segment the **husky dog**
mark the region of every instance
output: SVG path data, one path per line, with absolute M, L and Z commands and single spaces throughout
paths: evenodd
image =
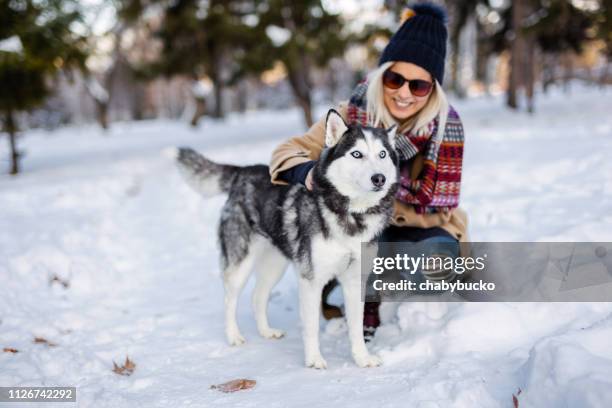
M 270 327 L 267 317 L 267 308 L 270 292 L 283 274 L 289 261 L 293 261 L 299 274 L 299 299 L 306 367 L 327 368 L 319 347 L 319 319 L 322 289 L 328 281 L 336 277 L 342 285 L 352 356 L 359 367 L 379 366 L 379 358 L 368 353 L 363 336 L 363 304 L 361 297 L 360 244 L 373 240 L 387 225 L 391 215 L 398 174 L 395 148 L 395 127 L 388 130 L 347 125 L 337 111 L 329 110 L 326 121 L 325 146 L 313 171 L 313 187 L 311 192 L 301 185 L 282 186 L 270 184 L 269 167 L 262 165 L 240 167 L 214 163 L 191 149 L 183 148 L 177 150 L 178 166 L 190 185 L 204 195 L 225 193 L 229 196 L 223 208 L 218 231 L 225 292 L 225 319 L 227 340 L 232 345 L 239 345 L 245 342 L 237 324 L 236 311 L 239 295 L 253 267 L 258 271 L 252 302 L 259 333 L 266 338 L 281 338 L 283 331 Z

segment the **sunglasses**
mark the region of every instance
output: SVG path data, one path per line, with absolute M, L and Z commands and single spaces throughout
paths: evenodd
M 388 69 L 384 73 L 382 78 L 383 84 L 386 87 L 395 90 L 401 88 L 407 81 L 411 94 L 417 97 L 423 97 L 428 95 L 431 91 L 433 87 L 433 83 L 425 80 L 413 79 L 415 80 L 409 80 L 405 78 L 401 75 Z

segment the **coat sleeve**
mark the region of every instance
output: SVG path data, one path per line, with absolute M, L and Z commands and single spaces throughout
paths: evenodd
M 270 162 L 269 169 L 272 183 L 277 184 L 287 184 L 287 182 L 278 177 L 280 173 L 301 164 L 314 160 L 318 160 L 320 154 L 324 147 L 325 135 L 325 126 L 326 116 L 318 121 L 303 135 L 293 137 L 279 145 L 273 152 Z M 347 103 L 341 103 L 337 108 L 338 111 L 345 120 L 347 116 Z

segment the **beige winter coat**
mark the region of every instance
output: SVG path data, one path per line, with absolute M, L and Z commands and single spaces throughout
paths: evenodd
M 294 137 L 278 146 L 273 152 L 270 164 L 270 173 L 272 182 L 276 184 L 288 184 L 278 178 L 279 173 L 305 162 L 312 160 L 317 160 L 324 146 L 325 134 L 325 117 L 317 122 L 303 135 Z M 391 223 L 398 226 L 407 226 L 424 228 L 441 227 L 461 242 L 467 242 L 468 238 L 467 229 L 467 213 L 458 207 L 446 213 L 422 214 L 417 214 L 412 206 L 395 200 L 393 217 Z M 423 156 L 420 154 L 415 157 L 411 171 L 411 178 L 415 180 L 423 168 Z M 337 111 L 347 120 L 347 103 L 338 105 Z

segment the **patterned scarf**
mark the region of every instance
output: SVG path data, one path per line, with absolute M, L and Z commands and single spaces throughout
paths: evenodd
M 396 149 L 403 164 L 400 168 L 400 182 L 396 198 L 404 203 L 413 205 L 417 213 L 432 213 L 444 211 L 457 207 L 459 202 L 464 138 L 462 122 L 454 109 L 450 106 L 447 122 L 443 133 L 437 133 L 438 121 L 437 117 L 428 124 L 425 132 L 419 134 L 408 131 L 402 134 L 397 133 Z M 367 82 L 365 81 L 357 85 L 351 96 L 348 107 L 348 121 L 352 124 L 369 125 L 366 111 L 367 103 L 366 98 Z M 410 177 L 410 166 L 408 161 L 421 152 L 424 156 L 424 163 L 422 171 L 416 180 L 412 181 Z

